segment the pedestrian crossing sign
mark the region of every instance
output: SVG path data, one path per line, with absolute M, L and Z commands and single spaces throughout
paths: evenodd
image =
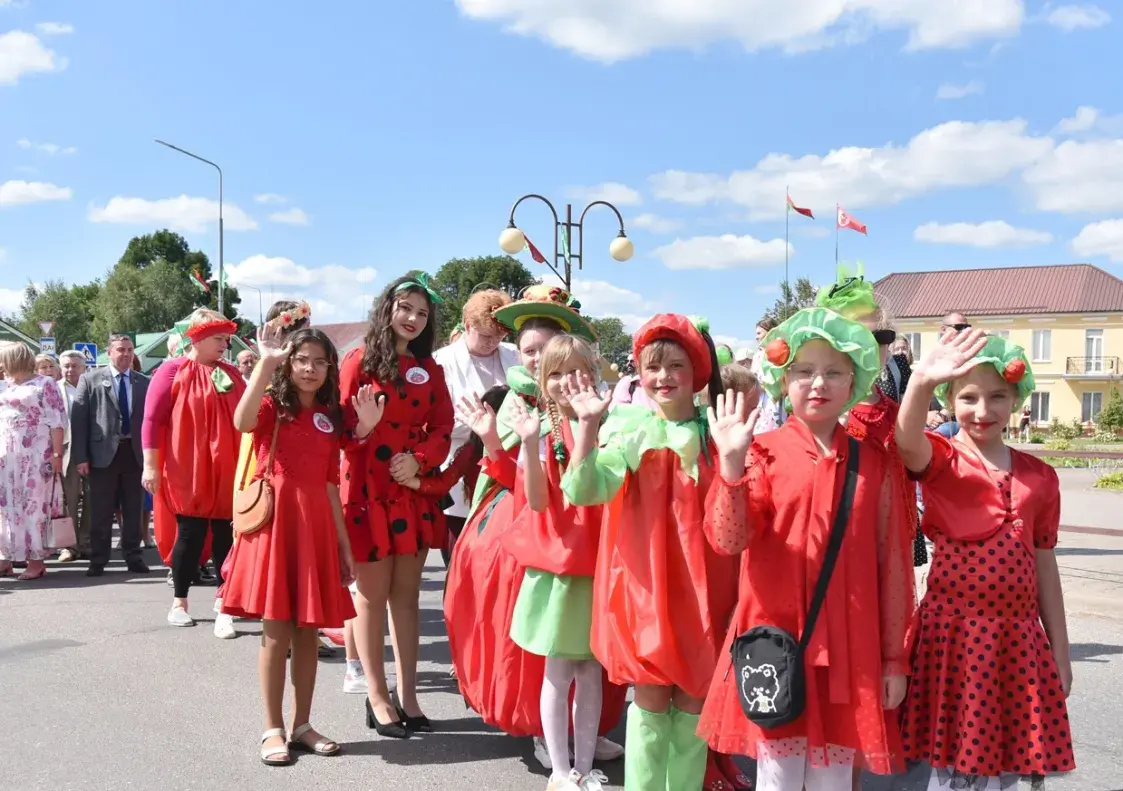
M 98 348 L 95 343 L 85 342 L 79 342 L 74 344 L 74 349 L 82 353 L 85 361 L 86 365 L 91 367 L 97 365 L 98 352 Z

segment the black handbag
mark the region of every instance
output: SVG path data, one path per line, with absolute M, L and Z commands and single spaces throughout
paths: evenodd
M 732 661 L 741 706 L 748 719 L 763 729 L 777 728 L 799 719 L 804 710 L 806 693 L 804 655 L 823 604 L 849 519 L 859 470 L 859 442 L 848 436 L 848 456 L 845 483 L 833 521 L 827 548 L 809 607 L 802 635 L 798 641 L 785 630 L 769 625 L 756 626 L 734 639 L 731 647 Z

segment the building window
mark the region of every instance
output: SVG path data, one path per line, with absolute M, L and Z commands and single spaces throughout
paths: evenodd
M 1097 421 L 1102 408 L 1103 396 L 1103 392 L 1086 392 L 1082 394 L 1082 412 L 1081 421 L 1084 423 L 1091 423 Z
M 1087 329 L 1085 335 L 1085 373 L 1102 373 L 1104 369 L 1104 342 L 1102 329 Z
M 921 333 L 917 332 L 910 333 L 902 333 L 903 337 L 907 339 L 914 360 L 919 361 L 922 355 L 921 340 Z
M 988 333 L 988 335 L 1002 338 L 1006 340 L 1009 340 L 1010 330 L 996 330 Z
M 1032 336 L 1032 358 L 1033 362 L 1047 362 L 1051 360 L 1051 330 L 1034 330 Z
M 1046 392 L 1033 392 L 1030 397 L 1031 415 L 1032 422 L 1037 424 L 1050 422 L 1050 394 Z

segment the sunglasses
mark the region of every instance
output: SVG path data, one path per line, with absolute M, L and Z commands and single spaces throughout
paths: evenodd
M 887 346 L 893 343 L 896 339 L 897 335 L 895 331 L 890 329 L 880 329 L 873 332 L 874 337 L 879 346 Z
M 960 324 L 948 325 L 942 325 L 942 329 L 953 329 L 957 332 L 961 332 L 971 328 L 972 325 L 968 323 L 958 323 Z

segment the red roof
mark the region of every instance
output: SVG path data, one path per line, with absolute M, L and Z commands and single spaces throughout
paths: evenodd
M 362 344 L 363 340 L 369 326 L 369 322 L 353 322 L 349 323 L 319 324 L 314 326 L 326 334 L 335 346 L 340 357 L 352 349 Z
M 1032 314 L 1097 313 L 1123 312 L 1123 280 L 1091 264 L 1070 264 L 1064 265 L 901 273 L 890 274 L 875 283 L 875 291 L 893 317 L 901 319 L 938 318 L 952 311 L 963 313 L 966 317 Z

